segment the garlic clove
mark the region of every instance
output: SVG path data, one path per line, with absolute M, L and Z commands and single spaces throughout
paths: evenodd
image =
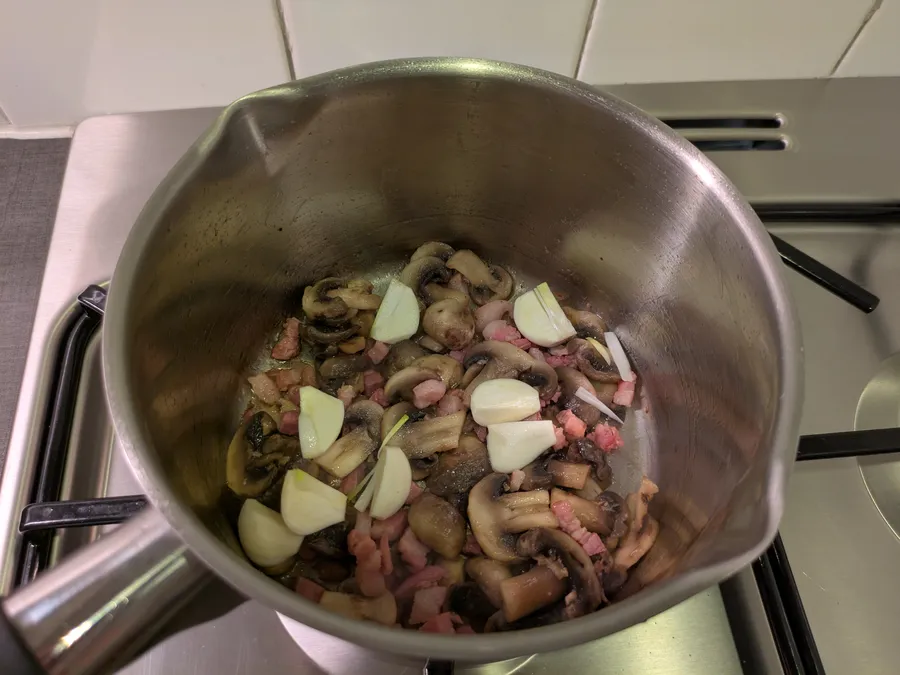
M 375 317 L 370 333 L 372 339 L 388 344 L 393 344 L 409 338 L 418 331 L 420 319 L 420 311 L 418 301 L 413 290 L 395 279 L 391 281 Z
M 271 567 L 282 563 L 295 555 L 299 550 L 303 537 L 291 531 L 285 524 L 280 514 L 254 499 L 247 499 L 242 506 L 238 519 L 238 533 L 240 542 L 248 558 L 258 567 Z
M 343 493 L 323 483 L 300 469 L 292 469 L 285 476 L 281 496 L 281 514 L 287 528 L 298 535 L 309 535 L 343 521 L 345 517 L 347 498 Z
M 542 421 L 521 421 L 489 425 L 486 443 L 490 462 L 494 472 L 509 473 L 514 470 L 522 468 L 533 461 L 556 443 L 556 436 L 552 421 L 540 420 Z
M 298 418 L 298 430 L 302 456 L 307 459 L 313 459 L 325 453 L 330 446 L 335 442 L 340 434 L 343 424 L 345 408 L 343 403 L 338 399 L 310 386 L 305 386 L 300 388 L 300 412 Z
M 517 298 L 514 303 L 513 316 L 516 327 L 523 336 L 533 343 L 545 347 L 551 347 L 559 344 L 575 336 L 576 331 L 559 304 L 546 282 Z
M 475 422 L 483 426 L 507 422 L 520 421 L 541 410 L 541 405 L 538 390 L 522 381 L 506 378 L 499 378 L 486 381 L 478 385 L 472 393 L 470 401 L 470 408 Z

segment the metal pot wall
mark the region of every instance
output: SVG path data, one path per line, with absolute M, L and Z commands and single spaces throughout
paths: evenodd
M 488 662 L 593 640 L 639 622 L 736 572 L 761 553 L 775 535 L 797 440 L 802 371 L 797 319 L 781 278 L 777 254 L 762 225 L 732 185 L 703 155 L 659 122 L 629 105 L 572 80 L 525 67 L 471 59 L 431 58 L 370 64 L 302 80 L 249 95 L 229 106 L 170 173 L 147 204 L 129 236 L 113 278 L 104 327 L 104 367 L 110 406 L 118 435 L 154 508 L 4 601 L 3 652 L 56 672 L 92 672 L 162 621 L 212 572 L 243 593 L 302 623 L 360 645 L 401 655 Z M 419 244 L 430 239 L 465 245 L 525 276 L 568 288 L 591 300 L 618 327 L 641 374 L 648 414 L 632 441 L 631 465 L 661 486 L 653 511 L 662 526 L 657 544 L 632 575 L 630 598 L 577 620 L 525 631 L 455 638 L 386 628 L 333 615 L 267 578 L 248 563 L 220 506 L 226 449 L 244 400 L 243 379 L 284 314 L 295 310 L 303 285 L 331 273 L 391 270 Z

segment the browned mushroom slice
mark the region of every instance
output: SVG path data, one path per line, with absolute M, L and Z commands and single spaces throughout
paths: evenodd
M 369 598 L 353 594 L 325 591 L 318 604 L 324 608 L 351 619 L 367 619 L 388 626 L 394 626 L 397 621 L 397 607 L 395 598 L 390 592 L 374 598 Z
M 592 561 L 582 547 L 568 535 L 558 530 L 543 528 L 528 531 L 520 537 L 517 544 L 517 551 L 520 556 L 539 560 L 544 557 L 559 561 L 565 568 L 567 585 L 569 592 L 559 610 L 561 620 L 576 618 L 595 610 L 605 600 L 599 580 L 594 570 Z
M 460 555 L 466 538 L 466 524 L 461 514 L 445 500 L 426 491 L 410 506 L 408 514 L 409 526 L 420 541 L 443 557 L 450 559 Z
M 446 300 L 454 300 L 468 307 L 470 299 L 469 295 L 463 291 L 433 283 L 425 285 L 425 293 L 430 300 L 435 303 Z
M 592 501 L 579 497 L 564 490 L 554 488 L 550 493 L 551 504 L 562 501 L 567 502 L 572 508 L 574 514 L 581 522 L 582 526 L 591 532 L 595 532 L 603 536 L 615 536 L 614 532 L 617 522 L 621 520 L 621 509 L 611 500 Z
M 526 352 L 506 342 L 491 340 L 487 340 L 470 348 L 463 364 L 467 370 L 463 383 L 469 396 L 481 382 L 501 378 L 517 378 L 538 389 L 541 396 L 547 399 L 554 394 L 558 383 L 557 373 L 550 365 L 534 358 Z M 468 370 L 481 365 L 476 375 L 470 379 Z
M 553 479 L 554 485 L 561 487 L 573 489 L 582 489 L 591 471 L 591 465 L 586 463 L 579 463 L 567 462 L 553 459 L 549 461 L 547 468 Z
M 427 479 L 435 469 L 438 463 L 438 456 L 434 455 L 433 456 L 420 459 L 410 460 L 410 464 L 412 472 L 412 481 L 418 481 Z M 448 453 L 443 453 L 441 456 Z
M 576 368 L 593 382 L 616 384 L 622 380 L 614 363 L 607 362 L 597 349 L 586 340 L 579 338 L 575 338 L 567 344 L 568 353 L 574 355 Z
M 353 279 L 348 282 L 325 292 L 327 296 L 333 298 L 340 298 L 349 308 L 359 310 L 377 310 L 381 303 L 381 297 L 373 293 L 373 285 L 365 279 Z
M 509 477 L 500 473 L 492 473 L 481 480 L 469 493 L 468 511 L 469 521 L 476 540 L 487 556 L 502 562 L 514 562 L 522 559 L 515 549 L 516 535 L 529 529 L 540 527 L 554 528 L 559 526 L 556 517 L 549 509 L 550 495 L 545 489 L 526 492 L 507 493 Z
M 491 472 L 489 457 L 486 446 L 475 435 L 462 435 L 457 448 L 453 451 L 441 453 L 438 457 L 437 465 L 432 471 L 426 482 L 427 489 L 435 494 L 445 497 L 455 494 L 467 493 L 478 481 Z
M 390 350 L 383 362 L 385 376 L 389 378 L 412 364 L 417 359 L 428 354 L 426 350 L 416 343 L 411 340 L 404 340 L 391 346 Z
M 611 481 L 612 473 L 608 463 L 607 454 L 598 448 L 594 442 L 587 438 L 581 438 L 573 441 L 569 444 L 567 452 L 567 460 L 574 462 L 587 462 L 593 466 L 596 479 L 603 488 L 607 487 Z
M 363 373 L 371 366 L 368 357 L 362 354 L 354 354 L 331 357 L 322 362 L 318 369 L 319 378 L 322 390 L 332 393 L 336 392 L 338 388 L 344 385 L 352 386 L 356 393 L 362 393 L 364 389 L 364 382 Z
M 504 617 L 507 622 L 513 622 L 538 610 L 560 599 L 566 594 L 568 584 L 548 567 L 539 565 L 524 573 L 502 581 L 500 587 Z
M 433 242 L 427 242 L 418 247 L 411 256 L 409 260 L 414 261 L 420 258 L 427 257 L 434 257 L 446 262 L 454 253 L 455 249 L 451 246 L 443 242 Z
M 453 254 L 447 262 L 447 267 L 462 274 L 472 286 L 471 292 L 472 300 L 479 306 L 495 300 L 506 300 L 511 296 L 513 289 L 513 281 L 511 275 L 503 268 L 495 265 L 490 267 L 473 252 L 469 250 L 460 250 Z
M 236 494 L 242 497 L 255 497 L 266 491 L 275 480 L 279 470 L 291 457 L 285 456 L 281 448 L 276 445 L 267 444 L 268 438 L 273 435 L 277 428 L 273 419 L 266 412 L 258 412 L 239 426 L 229 446 L 226 457 L 226 484 Z
M 329 292 L 341 288 L 342 284 L 341 278 L 331 277 L 320 280 L 315 284 L 304 289 L 302 300 L 302 308 L 309 322 L 323 322 L 331 324 L 347 321 L 355 316 L 356 310 L 350 308 L 342 298 L 330 296 Z
M 596 314 L 585 310 L 578 310 L 564 305 L 563 310 L 575 329 L 578 336 L 582 338 L 591 337 L 605 344 L 604 334 L 607 329 L 605 322 Z
M 553 486 L 553 477 L 548 470 L 548 466 L 551 456 L 550 455 L 538 459 L 528 465 L 522 470 L 525 475 L 520 488 L 522 490 L 529 491 L 539 489 L 548 489 Z
M 456 386 L 462 378 L 462 368 L 458 361 L 448 356 L 437 354 L 433 354 L 416 359 L 407 367 L 391 376 L 385 384 L 384 391 L 386 398 L 391 402 L 395 402 L 400 399 L 411 401 L 414 396 L 413 390 L 418 385 L 428 380 L 439 379 L 450 389 Z
M 363 399 L 352 403 L 347 409 L 344 420 L 344 426 L 351 430 L 339 438 L 319 457 L 315 461 L 331 475 L 340 478 L 345 477 L 364 462 L 378 447 L 380 442 L 380 426 L 383 410 L 379 404 Z
M 486 557 L 472 557 L 466 562 L 465 571 L 478 585 L 488 598 L 496 609 L 502 608 L 502 597 L 500 589 L 501 583 L 512 576 L 508 565 Z
M 462 350 L 469 346 L 475 335 L 475 319 L 467 304 L 462 303 L 452 299 L 444 299 L 433 303 L 426 310 L 423 317 L 422 326 L 427 335 L 445 347 L 451 350 Z
M 426 287 L 430 284 L 444 284 L 450 279 L 451 273 L 444 261 L 437 257 L 431 256 L 423 256 L 412 261 L 401 270 L 398 280 L 412 289 L 418 297 L 428 303 L 434 300 L 430 296 Z
M 399 446 L 411 460 L 429 457 L 437 453 L 442 453 L 456 449 L 459 444 L 462 431 L 462 426 L 465 420 L 465 412 L 458 412 L 450 415 L 408 423 L 399 430 L 389 444 Z
M 576 397 L 575 393 L 579 388 L 583 388 L 591 394 L 595 394 L 594 387 L 585 375 L 577 370 L 568 366 L 561 366 L 556 369 L 561 394 L 557 404 L 562 408 L 570 410 L 590 427 L 596 425 L 601 419 L 602 414 L 598 409 Z

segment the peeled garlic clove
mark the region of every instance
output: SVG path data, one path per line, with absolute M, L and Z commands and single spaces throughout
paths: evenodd
M 490 463 L 494 471 L 502 473 L 509 473 L 514 470 L 523 468 L 555 444 L 556 436 L 552 421 L 526 421 L 512 422 L 490 425 L 488 429 L 486 445 L 488 450 Z
M 418 301 L 413 290 L 399 281 L 391 280 L 390 284 L 378 310 L 370 332 L 370 337 L 375 340 L 389 344 L 393 344 L 409 338 L 415 334 L 418 329 L 420 320 L 420 313 Z
M 285 524 L 280 514 L 254 499 L 247 499 L 242 506 L 238 519 L 238 533 L 241 544 L 248 558 L 258 567 L 270 567 L 281 564 L 295 555 L 299 550 L 303 537 L 291 531 Z
M 470 408 L 475 422 L 483 426 L 507 422 L 520 421 L 541 410 L 539 392 L 531 386 L 519 380 L 503 378 L 486 381 L 478 385 L 471 395 Z
M 298 417 L 298 430 L 302 456 L 307 459 L 313 459 L 325 453 L 338 437 L 342 429 L 345 409 L 343 403 L 338 399 L 310 386 L 300 387 L 300 413 Z
M 281 514 L 287 528 L 296 534 L 303 535 L 312 534 L 344 520 L 347 500 L 346 495 L 316 479 L 300 469 L 295 469 L 287 472 L 284 479 L 281 496 Z
M 575 336 L 576 331 L 559 304 L 546 282 L 516 299 L 514 305 L 513 316 L 516 327 L 523 336 L 533 343 L 545 347 L 551 347 L 559 344 Z
M 385 446 L 380 452 L 373 479 L 374 489 L 371 505 L 370 513 L 373 518 L 385 519 L 393 515 L 401 509 L 409 495 L 412 478 L 411 466 L 408 459 L 401 448 L 394 446 Z

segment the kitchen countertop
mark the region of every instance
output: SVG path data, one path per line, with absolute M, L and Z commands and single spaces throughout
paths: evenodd
M 0 140 L 0 317 L 0 447 L 0 470 L 5 458 L 19 391 L 32 324 L 42 278 L 70 143 L 68 138 L 41 140 Z

